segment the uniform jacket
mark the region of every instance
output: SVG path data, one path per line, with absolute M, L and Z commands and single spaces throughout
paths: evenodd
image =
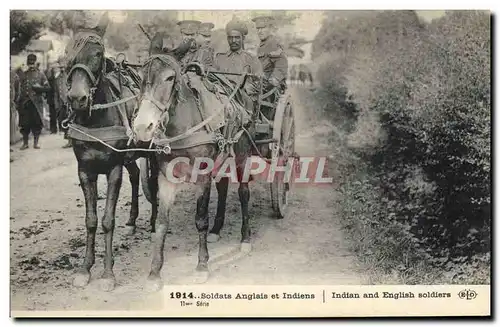
M 61 70 L 57 76 L 54 75 L 53 93 L 54 97 L 54 105 L 57 111 L 61 110 L 62 106 L 66 105 L 67 99 L 67 95 L 66 74 L 64 70 Z
M 215 52 L 213 47 L 212 47 L 208 44 L 203 44 L 196 52 L 194 56 L 193 60 L 198 62 L 202 64 L 206 67 L 210 67 L 213 66 L 214 62 Z
M 232 51 L 230 50 L 224 53 L 219 53 L 215 56 L 214 63 L 214 68 L 219 71 L 224 72 L 241 74 L 245 72 L 260 76 L 263 74 L 262 67 L 258 59 L 250 53 L 241 49 L 237 51 Z M 244 87 L 247 94 L 251 96 L 257 96 L 260 91 L 260 80 L 257 78 L 248 78 Z M 236 83 L 240 83 L 242 76 L 236 76 L 226 75 L 226 78 Z
M 288 61 L 285 55 L 283 47 L 275 36 L 270 36 L 265 40 L 260 43 L 257 54 L 260 61 L 262 65 L 265 78 L 267 80 L 274 78 L 281 84 L 286 83 L 288 68 Z
M 182 58 L 181 61 L 183 68 L 187 65 L 192 62 L 197 62 L 201 64 L 206 68 L 212 66 L 214 61 L 214 50 L 211 46 L 207 45 L 203 45 L 194 49 L 190 49 Z
M 25 104 L 31 100 L 37 109 L 41 119 L 43 120 L 43 97 L 42 93 L 51 90 L 46 76 L 39 69 L 35 68 L 28 68 L 28 70 L 24 72 L 20 80 L 20 95 L 18 99 L 18 110 L 24 110 Z
M 13 105 L 16 103 L 18 98 L 19 98 L 20 92 L 20 78 L 16 71 L 11 71 L 10 74 L 10 100 Z

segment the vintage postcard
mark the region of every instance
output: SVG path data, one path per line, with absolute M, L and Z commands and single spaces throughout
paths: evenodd
M 491 316 L 491 12 L 474 10 L 301 10 L 10 10 L 10 296 L 12 317 L 361 317 Z

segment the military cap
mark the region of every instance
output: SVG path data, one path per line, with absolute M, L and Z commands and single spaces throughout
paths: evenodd
M 199 30 L 199 34 L 203 35 L 204 36 L 211 36 L 212 32 L 211 30 L 214 28 L 214 24 L 209 22 L 207 23 L 202 23 L 200 26 Z
M 181 33 L 188 35 L 196 34 L 201 24 L 201 22 L 200 21 L 192 20 L 185 20 L 177 22 L 179 23 L 176 24 L 179 25 Z
M 28 54 L 27 58 L 27 62 L 29 63 L 33 63 L 37 61 L 37 56 L 34 54 Z
M 259 16 L 252 19 L 256 26 L 256 28 L 261 28 L 269 26 L 273 24 L 274 22 L 274 18 L 271 16 Z
M 244 36 L 248 34 L 248 29 L 245 23 L 236 19 L 232 19 L 226 26 L 226 32 L 228 35 L 230 31 L 235 30 L 240 32 Z

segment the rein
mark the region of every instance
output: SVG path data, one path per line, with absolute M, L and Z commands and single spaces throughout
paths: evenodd
M 153 60 L 158 59 L 175 70 L 176 74 L 174 82 L 174 88 L 175 92 L 172 92 L 166 104 L 163 104 L 150 96 L 146 96 L 144 99 L 154 104 L 162 113 L 159 120 L 163 120 L 168 113 L 170 108 L 175 104 L 172 98 L 175 95 L 179 95 L 179 84 L 178 76 L 181 76 L 181 69 L 179 64 L 171 56 L 163 54 L 157 54 L 150 57 L 145 63 L 148 67 L 146 78 L 146 84 L 149 88 L 151 84 L 149 77 Z M 170 148 L 170 144 L 174 142 L 188 138 L 204 127 L 220 114 L 229 105 L 239 89 L 243 86 L 246 80 L 247 75 L 244 72 L 242 82 L 236 86 L 228 98 L 225 104 L 217 109 L 208 117 L 201 122 L 190 128 L 182 134 L 168 138 L 154 138 L 151 140 L 150 147 L 154 144 L 161 147 L 166 147 Z M 215 134 L 213 140 L 221 149 L 227 144 L 236 143 L 241 135 L 243 133 L 238 133 L 234 139 L 229 140 L 225 140 L 223 136 Z
M 127 146 L 129 146 L 132 140 L 133 136 L 126 113 L 123 108 L 118 107 L 120 105 L 128 102 L 139 97 L 136 95 L 103 104 L 93 104 L 94 96 L 98 86 L 105 74 L 106 70 L 106 59 L 103 55 L 101 66 L 102 65 L 101 71 L 97 78 L 88 66 L 80 63 L 73 65 L 67 75 L 67 84 L 70 84 L 72 74 L 78 69 L 83 70 L 89 78 L 92 85 L 90 89 L 90 97 L 89 116 L 91 115 L 93 110 L 108 109 L 108 108 L 117 107 L 122 120 L 125 126 L 126 133 L 125 133 L 128 139 Z M 73 44 L 70 50 L 67 54 L 68 62 L 73 62 L 77 56 L 89 42 L 93 42 L 104 47 L 101 36 L 93 32 L 83 32 L 78 34 L 79 36 L 78 40 Z M 71 129 L 87 137 L 103 144 L 118 152 L 125 152 L 111 146 L 100 139 L 86 132 L 75 126 L 72 120 L 76 117 L 76 113 L 69 104 L 70 115 L 60 124 L 65 128 Z M 119 91 L 121 96 L 122 92 L 121 69 L 119 69 L 118 75 L 119 85 Z M 126 151 L 133 151 L 133 149 L 126 149 Z
M 91 94 L 90 98 L 91 104 L 89 109 L 90 115 L 93 110 L 106 109 L 117 106 L 132 100 L 138 97 L 137 95 L 105 104 L 92 104 L 95 92 L 100 82 L 106 71 L 106 60 L 103 55 L 101 73 L 96 77 L 89 67 L 83 64 L 73 64 L 67 75 L 67 83 L 68 85 L 74 71 L 79 69 L 84 71 L 91 81 L 92 85 L 90 90 Z M 73 45 L 67 55 L 68 59 L 68 63 L 74 61 L 76 57 L 82 50 L 87 43 L 92 42 L 96 43 L 104 48 L 104 44 L 101 37 L 97 34 L 93 32 L 81 32 L 76 35 L 80 37 L 78 39 Z

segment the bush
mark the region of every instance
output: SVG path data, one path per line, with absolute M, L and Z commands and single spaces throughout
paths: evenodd
M 454 272 L 446 279 L 456 282 L 466 280 L 460 276 L 471 274 L 463 263 L 482 265 L 490 248 L 490 123 L 491 94 L 490 83 L 490 17 L 488 13 L 454 11 L 424 27 L 408 12 L 397 27 L 393 25 L 392 12 L 379 13 L 363 19 L 365 31 L 367 19 L 375 32 L 367 42 L 350 41 L 358 46 L 339 74 L 333 69 L 319 69 L 324 72 L 335 72 L 321 78 L 322 91 L 330 95 L 331 101 L 341 104 L 343 92 L 355 102 L 358 110 L 356 123 L 347 143 L 359 156 L 358 173 L 347 178 L 342 189 L 343 200 L 347 205 L 344 212 L 348 222 L 346 226 L 356 241 L 358 250 L 375 256 L 381 267 L 394 267 L 395 261 L 402 270 L 424 264 Z M 350 119 L 349 113 L 339 110 L 340 116 Z

